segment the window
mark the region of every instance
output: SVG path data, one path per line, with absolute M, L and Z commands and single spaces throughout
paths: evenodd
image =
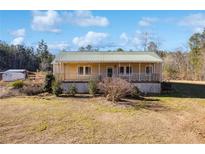
M 81 75 L 91 75 L 91 67 L 89 66 L 81 66 L 79 67 L 78 68 L 78 74 Z
M 132 72 L 132 67 L 127 66 L 126 69 L 126 74 L 131 74 Z
M 85 67 L 85 73 L 86 75 L 90 75 L 91 73 L 91 67 Z
M 124 74 L 124 67 L 120 67 L 119 73 L 122 74 Z
M 78 67 L 78 73 L 79 75 L 83 75 L 84 74 L 83 71 L 84 73 L 83 69 L 84 71 L 83 67 Z
M 150 74 L 152 73 L 152 67 L 150 66 L 146 66 L 145 71 L 145 73 L 149 75 Z
M 130 72 L 131 75 L 132 71 L 132 67 L 130 66 L 120 66 L 119 70 L 119 74 L 124 75 L 126 74 L 127 76 Z

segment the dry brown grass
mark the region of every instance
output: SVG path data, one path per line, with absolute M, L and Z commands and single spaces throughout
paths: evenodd
M 196 84 L 205 85 L 205 81 L 198 81 L 184 80 L 169 80 L 169 82 L 176 83 L 183 83 L 187 84 L 185 83 L 192 84 Z
M 154 97 L 143 100 L 131 100 L 129 99 L 122 101 L 120 105 L 111 104 L 101 97 L 91 98 L 82 97 L 68 98 L 57 98 L 53 96 L 36 96 L 22 97 L 0 99 L 0 143 L 205 143 L 205 99 L 187 98 Z

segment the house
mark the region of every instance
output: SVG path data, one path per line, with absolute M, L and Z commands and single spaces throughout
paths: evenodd
M 25 80 L 27 75 L 27 70 L 23 69 L 10 69 L 8 70 L 4 72 L 3 71 L 2 80 L 5 81 L 10 81 L 21 80 Z
M 87 85 L 88 81 L 92 79 L 101 80 L 106 77 L 111 77 L 109 78 L 118 77 L 122 78 L 132 83 L 139 88 L 142 92 L 149 93 L 160 93 L 161 89 L 162 73 L 162 60 L 156 53 L 152 52 L 137 52 L 133 51 L 127 52 L 106 52 L 102 51 L 94 52 L 72 52 L 67 52 L 63 51 L 58 54 L 52 63 L 53 65 L 53 72 L 57 80 L 61 81 L 64 86 L 68 84 L 76 83 L 75 84 L 79 92 L 88 92 Z

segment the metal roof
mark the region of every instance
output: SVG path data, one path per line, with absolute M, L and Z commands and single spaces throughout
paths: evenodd
M 131 51 L 117 52 L 97 51 L 99 52 L 83 51 L 61 51 L 56 57 L 52 63 L 65 62 L 156 62 L 161 63 L 162 61 L 162 60 L 156 53 L 152 52 Z
M 10 69 L 6 71 L 3 73 L 14 72 L 12 73 L 16 72 L 14 73 L 18 72 L 21 73 L 22 72 L 26 72 L 28 70 L 24 69 Z

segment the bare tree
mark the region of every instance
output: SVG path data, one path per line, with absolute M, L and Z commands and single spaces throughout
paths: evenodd
M 157 52 L 158 51 L 158 47 L 156 43 L 153 41 L 149 42 L 148 45 L 147 50 L 153 52 Z
M 147 32 L 142 32 L 140 36 L 140 40 L 142 44 L 142 46 L 145 52 L 146 51 L 147 51 L 148 44 L 150 40 L 151 36 L 151 34 Z
M 139 37 L 141 42 L 141 46 L 142 46 L 144 51 L 154 51 L 154 52 L 158 51 L 158 50 L 160 46 L 162 41 L 161 40 L 155 33 L 147 32 L 143 32 L 139 35 L 141 36 Z

